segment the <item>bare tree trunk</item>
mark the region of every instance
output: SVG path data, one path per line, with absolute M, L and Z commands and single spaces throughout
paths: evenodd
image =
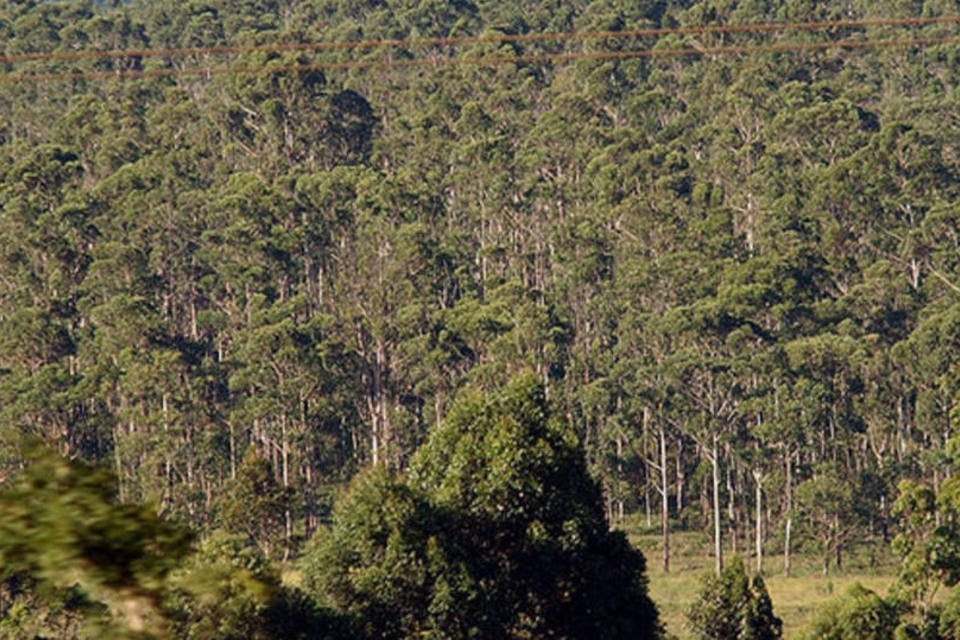
M 168 393 L 162 393 L 161 403 L 163 419 L 163 430 L 167 448 L 164 457 L 165 479 L 165 486 L 161 504 L 165 507 L 173 503 L 173 475 L 172 470 L 173 466 L 171 460 L 168 412 Z
M 374 464 L 381 463 L 389 465 L 390 461 L 390 452 L 392 436 L 386 399 L 386 347 L 381 339 L 377 339 L 375 346 L 375 364 L 373 373 L 376 417 L 374 421 L 375 427 L 374 456 Z
M 722 572 L 723 566 L 722 535 L 721 532 L 720 496 L 719 489 L 720 484 L 719 469 L 718 435 L 714 433 L 712 441 L 711 457 L 712 469 L 713 509 L 715 569 L 718 575 Z
M 370 438 L 371 460 L 374 467 L 380 463 L 380 433 L 381 429 L 380 424 L 380 409 L 376 400 L 376 392 L 374 392 L 367 400 L 371 423 L 370 432 Z
M 710 494 L 711 479 L 704 473 L 700 483 L 700 494 L 698 503 L 700 506 L 700 520 L 703 526 L 707 526 L 711 521 L 712 514 L 711 510 L 712 508 Z M 709 458 L 706 453 L 702 453 L 703 456 Z
M 666 435 L 662 426 L 659 431 L 660 441 L 660 460 L 661 482 L 661 525 L 662 539 L 663 569 L 665 573 L 669 573 L 669 560 L 670 556 L 669 535 L 669 494 L 668 487 Z
M 281 427 L 281 456 L 282 484 L 285 490 L 289 490 L 290 485 L 289 468 L 289 445 L 287 429 L 287 419 L 286 415 L 281 413 L 280 419 Z M 292 513 L 289 504 L 287 500 L 284 512 L 285 530 L 284 561 L 288 561 L 293 533 Z
M 618 431 L 616 439 L 617 473 L 618 487 L 623 477 L 623 437 L 622 433 Z M 622 522 L 624 518 L 624 501 L 620 490 L 618 490 L 615 497 L 616 501 L 616 514 L 617 522 Z
M 763 521 L 762 500 L 762 473 L 758 470 L 754 470 L 756 512 L 755 533 L 756 573 L 761 576 L 763 569 L 763 534 L 762 525 Z
M 682 513 L 684 506 L 684 483 L 685 477 L 682 460 L 683 454 L 683 439 L 678 437 L 677 442 L 676 469 L 676 511 L 678 515 Z
M 834 550 L 835 568 L 839 574 L 842 567 L 842 559 L 841 538 L 839 520 L 839 514 L 835 514 L 833 526 L 834 530 Z
M 236 479 L 236 461 L 237 457 L 236 444 L 235 427 L 233 422 L 231 419 L 228 424 L 229 440 L 230 475 L 232 481 Z
M 314 486 L 314 464 L 315 454 L 310 456 L 304 469 L 305 481 L 309 498 L 305 521 L 305 538 L 310 539 L 317 527 L 318 523 L 316 501 L 316 492 Z
M 932 480 L 933 484 L 934 494 L 937 495 L 939 494 L 940 483 L 940 479 L 939 470 L 935 467 L 934 467 Z M 938 509 L 934 511 L 934 523 L 938 528 L 941 524 L 941 511 Z
M 124 479 L 121 455 L 121 437 L 122 427 L 115 425 L 114 432 L 114 439 L 113 448 L 115 469 L 118 491 L 117 495 L 120 502 L 125 501 L 124 484 Z
M 738 553 L 738 540 L 739 536 L 737 514 L 735 498 L 736 496 L 736 489 L 733 476 L 734 472 L 732 460 L 727 466 L 725 477 L 728 495 L 727 510 L 728 527 L 730 535 L 731 553 L 735 557 Z
M 789 577 L 791 570 L 791 559 L 792 507 L 792 475 L 791 458 L 792 454 L 788 450 L 785 456 L 785 507 L 786 513 L 784 547 L 784 575 Z
M 648 430 L 650 415 L 649 409 L 644 406 L 642 416 L 642 447 L 644 463 L 644 497 L 646 524 L 647 528 L 652 527 L 651 499 L 650 488 L 650 458 L 648 448 L 649 444 L 648 435 Z

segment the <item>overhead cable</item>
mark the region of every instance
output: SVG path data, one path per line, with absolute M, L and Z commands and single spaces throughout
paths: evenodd
M 925 26 L 937 24 L 960 24 L 960 16 L 890 18 L 821 21 L 751 23 L 579 32 L 557 32 L 399 39 L 376 39 L 246 45 L 234 45 L 164 48 L 154 48 L 13 53 L 0 55 L 0 63 L 10 64 L 39 61 L 73 61 L 94 59 L 143 58 L 156 57 L 173 58 L 193 56 L 234 54 L 264 52 L 288 52 L 390 48 L 414 48 L 489 43 L 552 42 L 655 37 L 674 35 L 763 33 L 786 31 L 816 31 L 893 26 Z

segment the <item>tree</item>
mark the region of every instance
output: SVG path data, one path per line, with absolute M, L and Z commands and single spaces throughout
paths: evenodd
M 324 639 L 342 636 L 339 621 L 317 609 L 305 594 L 292 587 L 284 586 L 276 569 L 258 550 L 249 546 L 244 538 L 216 531 L 200 543 L 196 551 L 171 574 L 163 605 L 171 620 L 174 637 L 198 640 L 239 640 Z
M 238 471 L 237 477 L 227 488 L 227 492 L 220 502 L 220 522 L 227 531 L 244 536 L 248 542 L 255 545 L 268 557 L 276 552 L 275 541 L 283 535 L 287 513 L 290 508 L 291 498 L 290 492 L 277 481 L 269 462 L 252 451 L 244 460 Z
M 687 613 L 687 626 L 697 640 L 779 640 L 782 635 L 782 621 L 774 615 L 771 601 L 762 578 L 756 576 L 752 579 L 748 578 L 743 562 L 736 560 L 726 565 L 719 575 L 709 574 L 704 576 L 699 596 Z
M 828 574 L 831 558 L 833 558 L 835 568 L 840 570 L 843 550 L 859 529 L 860 524 L 856 508 L 856 487 L 839 473 L 835 465 L 825 463 L 817 468 L 814 476 L 797 487 L 796 497 L 810 536 L 817 541 L 823 564 L 822 570 L 824 575 Z
M 766 589 L 765 583 L 760 575 L 755 575 L 752 580 L 752 596 L 744 618 L 743 640 L 779 640 L 782 635 L 782 620 L 774 615 L 772 601 Z
M 337 509 L 333 528 L 315 539 L 303 565 L 310 589 L 331 606 L 354 616 L 364 637 L 404 638 L 422 634 L 453 638 L 472 637 L 497 638 L 552 637 L 657 638 L 661 633 L 654 605 L 647 596 L 644 557 L 629 546 L 622 534 L 608 531 L 599 490 L 586 472 L 584 460 L 569 425 L 552 415 L 541 386 L 530 376 L 521 376 L 493 395 L 466 391 L 414 459 L 407 480 L 381 469 L 363 474 Z
M 543 387 L 530 375 L 518 377 L 491 398 L 466 391 L 445 421 L 431 436 L 411 465 L 411 483 L 429 496 L 436 507 L 458 513 L 477 524 L 465 530 L 460 545 L 487 565 L 480 574 L 497 578 L 480 582 L 482 596 L 498 603 L 505 628 L 515 635 L 523 630 L 533 636 L 586 637 L 597 634 L 613 637 L 643 637 L 657 634 L 656 612 L 646 593 L 645 563 L 641 554 L 631 549 L 621 534 L 609 532 L 598 487 L 590 477 L 570 425 L 553 414 L 546 401 Z
M 812 625 L 808 638 L 812 640 L 893 640 L 895 631 L 899 622 L 899 614 L 897 608 L 873 592 L 858 584 L 850 588 L 848 592 L 838 599 L 831 602 L 821 611 Z
M 119 503 L 116 498 L 116 480 L 107 470 L 64 460 L 31 444 L 28 449 L 29 468 L 0 491 L 0 633 L 6 638 L 72 638 L 98 635 L 114 638 L 155 638 L 236 639 L 325 638 L 342 637 L 338 620 L 317 609 L 303 593 L 282 585 L 270 562 L 242 538 L 218 532 L 202 541 L 191 554 L 191 532 L 159 518 L 149 506 Z
M 957 624 L 960 601 L 960 537 L 960 485 L 955 476 L 951 476 L 935 491 L 931 486 L 909 481 L 902 481 L 899 486 L 899 494 L 893 509 L 901 531 L 892 541 L 891 548 L 900 561 L 896 580 L 892 586 L 890 600 L 900 608 L 906 630 L 926 629 L 930 637 L 951 638 Z M 949 449 L 956 467 L 957 438 L 950 440 Z M 937 597 L 943 587 L 950 589 L 946 597 Z M 939 631 L 929 631 L 938 625 L 943 628 Z
M 438 553 L 433 517 L 423 500 L 390 471 L 379 465 L 356 476 L 349 491 L 336 505 L 332 528 L 318 531 L 306 548 L 301 564 L 306 588 L 323 604 L 331 607 L 348 618 L 358 638 L 412 638 L 428 630 L 433 597 L 431 593 L 432 565 Z M 452 576 L 447 575 L 443 578 L 449 582 Z

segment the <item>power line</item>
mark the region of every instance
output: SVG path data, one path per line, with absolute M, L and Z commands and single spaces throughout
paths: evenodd
M 530 54 L 428 59 L 418 58 L 393 60 L 337 62 L 178 69 L 172 68 L 70 73 L 33 74 L 27 73 L 0 75 L 0 84 L 86 80 L 109 80 L 155 78 L 181 76 L 207 76 L 233 74 L 284 73 L 330 70 L 369 69 L 387 69 L 417 67 L 440 67 L 465 65 L 488 66 L 542 62 L 568 62 L 580 60 L 619 60 L 645 58 L 669 58 L 811 51 L 834 49 L 898 48 L 921 47 L 943 44 L 960 44 L 960 36 L 879 40 L 846 40 L 811 43 L 782 43 L 778 44 L 661 49 L 642 49 L 626 51 Z
M 803 22 L 769 22 L 765 23 L 653 28 L 632 30 L 577 32 L 555 32 L 531 34 L 420 38 L 414 39 L 377 39 L 307 43 L 282 43 L 259 45 L 235 45 L 200 47 L 96 50 L 68 52 L 32 53 L 0 55 L 0 63 L 11 64 L 34 61 L 74 61 L 90 59 L 103 59 L 159 57 L 180 57 L 196 55 L 217 55 L 260 52 L 282 52 L 420 47 L 488 43 L 509 43 L 634 38 L 675 35 L 762 33 L 785 31 L 813 31 L 890 26 L 924 26 L 936 24 L 960 24 L 960 16 L 940 16 Z

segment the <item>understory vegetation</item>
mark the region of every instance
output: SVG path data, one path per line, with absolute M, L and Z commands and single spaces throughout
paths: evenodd
M 774 638 L 781 633 L 766 587 L 815 557 L 821 576 L 844 576 L 850 559 L 892 558 L 889 591 L 853 587 L 811 619 L 813 638 L 960 638 L 960 496 L 956 481 L 960 411 L 960 5 L 953 1 L 673 0 L 77 0 L 21 0 L 0 6 L 0 633 L 16 637 L 114 637 L 655 638 L 666 633 L 649 596 L 646 559 L 610 528 L 641 521 L 656 576 L 682 571 L 689 559 L 671 552 L 680 540 L 703 540 L 694 553 L 715 576 L 692 589 L 725 613 L 721 629 L 707 606 L 694 606 L 682 632 L 705 638 Z

